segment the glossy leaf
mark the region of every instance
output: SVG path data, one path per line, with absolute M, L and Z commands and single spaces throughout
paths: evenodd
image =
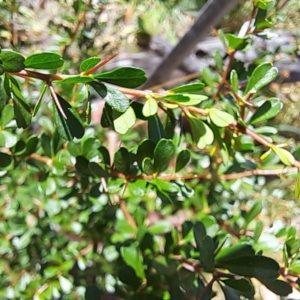
M 267 120 L 274 117 L 278 115 L 278 114 L 281 110 L 283 106 L 282 102 L 277 98 L 270 98 L 270 99 L 262 104 L 263 105 L 259 107 L 252 116 L 250 120 L 250 123 L 253 124 Z
M 172 91 L 176 93 L 190 93 L 188 94 L 198 93 L 203 89 L 205 85 L 203 83 L 199 82 L 195 83 L 191 83 L 179 86 L 171 89 L 170 91 Z
M 25 61 L 25 66 L 26 68 L 39 69 L 50 70 L 59 68 L 63 66 L 64 62 L 60 55 L 50 52 L 44 52 L 42 53 L 36 53 L 27 57 Z
M 130 169 L 129 153 L 127 149 L 123 147 L 121 147 L 115 152 L 114 157 L 114 165 L 116 170 L 124 174 L 128 174 Z
M 96 176 L 101 178 L 101 177 L 105 178 L 109 177 L 109 172 L 108 174 L 107 170 L 103 169 L 101 166 L 94 162 L 90 162 L 88 166 L 89 166 L 89 168 L 93 173 Z
M 168 166 L 171 159 L 175 154 L 175 146 L 172 140 L 162 139 L 157 143 L 157 144 L 154 150 L 154 168 L 155 172 L 159 173 L 165 170 Z
M 67 119 L 62 115 L 55 102 L 53 102 L 53 116 L 54 122 L 58 131 L 59 135 L 66 140 L 71 140 L 75 137 L 77 138 L 81 138 L 84 134 L 84 128 L 78 115 L 75 109 L 66 101 L 59 95 L 57 93 L 57 97 L 60 104 L 67 118 Z
M 208 97 L 204 95 L 184 94 L 169 94 L 160 98 L 170 101 L 173 103 L 177 103 L 183 106 L 194 106 L 200 103 L 208 98 Z
M 149 116 L 148 123 L 148 133 L 149 139 L 155 141 L 153 142 L 157 142 L 160 140 L 165 137 L 165 132 L 162 124 L 157 114 L 150 117 Z
M 184 168 L 189 162 L 191 157 L 191 153 L 190 152 L 188 149 L 184 149 L 186 150 L 182 150 L 177 157 L 176 164 L 176 172 L 178 172 Z
M 129 107 L 130 103 L 129 104 L 129 99 L 123 94 L 117 90 L 109 86 L 94 81 L 89 83 L 103 99 L 104 99 L 107 104 L 117 111 L 121 112 L 125 112 Z
M 81 63 L 80 68 L 81 72 L 85 72 L 89 70 L 98 64 L 101 60 L 101 58 L 97 57 L 91 57 L 85 60 Z
M 142 162 L 147 156 L 151 160 L 153 157 L 154 150 L 156 145 L 154 141 L 150 140 L 145 140 L 139 145 L 136 156 L 139 167 L 142 168 Z
M 251 282 L 248 279 L 244 278 L 239 278 L 233 279 L 229 278 L 231 279 L 222 280 L 223 283 L 232 288 L 239 291 L 244 292 L 249 292 L 253 290 L 253 286 Z
M 141 85 L 146 82 L 147 78 L 145 74 L 145 71 L 139 68 L 131 67 L 121 67 L 111 71 L 102 73 L 94 75 L 93 76 L 94 78 L 116 85 L 129 88 L 135 88 Z
M 8 50 L 2 50 L 0 54 L 0 59 L 2 62 L 2 64 L 4 71 L 9 72 L 18 72 L 24 69 L 25 68 L 24 61 L 25 63 L 25 59 L 20 53 Z
M 154 172 L 154 166 L 152 161 L 149 157 L 145 157 L 142 161 L 141 166 L 142 171 L 147 175 L 152 175 Z
M 204 226 L 201 222 L 197 222 L 193 227 L 193 231 L 197 247 L 200 253 L 200 260 L 202 265 L 207 272 L 213 272 L 214 270 L 214 244 L 212 238 L 206 234 L 206 231 Z
M 245 256 L 247 255 L 229 260 L 221 263 L 222 268 L 226 268 L 231 272 L 235 274 L 251 278 L 252 277 L 264 280 L 275 280 L 279 275 L 279 267 L 278 263 L 274 260 L 270 258 L 262 256 Z
M 247 244 L 239 244 L 226 248 L 221 249 L 219 253 L 218 253 L 216 257 L 216 261 L 221 262 L 225 262 L 232 259 L 244 256 L 251 256 L 255 254 L 255 253 L 251 245 Z
M 255 68 L 255 69 L 252 73 L 246 88 L 244 94 L 246 94 L 251 91 L 257 91 L 271 82 L 275 79 L 278 74 L 278 72 L 277 68 L 273 67 L 272 64 L 267 62 L 262 64 Z
M 93 78 L 89 76 L 81 75 L 76 75 L 70 76 L 72 75 L 68 76 L 68 77 L 61 80 L 55 80 L 55 82 L 58 82 L 62 84 L 73 84 L 84 83 L 88 83 L 93 81 Z
M 210 119 L 216 126 L 221 127 L 225 127 L 229 125 L 235 121 L 233 116 L 223 111 L 215 109 L 209 109 L 209 117 Z
M 125 134 L 128 130 L 134 126 L 136 119 L 136 117 L 133 109 L 131 108 L 133 107 L 129 107 L 124 113 L 120 115 L 118 113 L 118 117 L 114 119 L 113 123 L 115 131 L 121 134 Z

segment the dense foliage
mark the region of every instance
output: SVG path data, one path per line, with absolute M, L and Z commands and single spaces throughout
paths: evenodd
M 102 60 L 98 57 L 83 59 L 76 74 L 69 74 L 70 63 L 60 55 L 52 52 L 41 52 L 25 56 L 18 52 L 2 48 L 0 55 L 1 88 L 0 93 L 0 199 L 1 206 L 0 241 L 0 299 L 101 299 L 107 291 L 124 299 L 212 299 L 216 290 L 228 300 L 253 299 L 258 282 L 278 295 L 286 296 L 300 286 L 300 241 L 296 227 L 282 221 L 281 215 L 290 217 L 289 211 L 280 212 L 277 221 L 270 212 L 269 197 L 298 200 L 299 194 L 299 143 L 279 134 L 276 124 L 267 123 L 279 114 L 282 108 L 281 99 L 269 96 L 263 89 L 278 77 L 278 71 L 272 64 L 267 53 L 261 53 L 260 59 L 247 66 L 235 58 L 236 51 L 247 51 L 255 35 L 267 39 L 262 30 L 275 26 L 267 17 L 274 12 L 275 1 L 254 0 L 251 15 L 255 20 L 245 28 L 243 35 L 225 34 L 221 29 L 216 33 L 222 41 L 228 57 L 226 61 L 217 51 L 214 55 L 215 65 L 204 68 L 199 79 L 160 93 L 135 89 L 142 85 L 147 79 L 143 70 L 135 67 L 122 67 L 111 71 L 97 72 L 116 55 Z M 105 103 L 98 127 L 90 125 L 94 98 L 100 96 Z M 107 141 L 110 129 L 119 133 L 120 147 L 111 154 Z M 294 190 L 288 188 L 290 180 L 295 185 Z

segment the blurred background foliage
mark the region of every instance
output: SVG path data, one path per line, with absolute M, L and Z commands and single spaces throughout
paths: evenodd
M 294 201 L 295 175 L 251 178 L 242 178 L 221 184 L 208 181 L 191 180 L 188 187 L 180 187 L 181 196 L 175 193 L 173 198 L 177 200 L 188 198 L 188 201 L 177 201 L 170 205 L 169 197 L 160 192 L 160 201 L 155 201 L 157 195 L 140 181 L 131 187 L 132 193 L 124 196 L 128 204 L 128 209 L 140 227 L 146 223 L 151 229 L 145 236 L 131 227 L 118 205 L 108 205 L 111 200 L 104 193 L 99 195 L 99 186 L 93 182 L 93 190 L 89 190 L 91 183 L 89 178 L 72 169 L 68 174 L 65 169 L 74 163 L 74 157 L 80 155 L 88 159 L 93 158 L 101 145 L 107 146 L 107 132 L 100 126 L 89 126 L 82 141 L 69 142 L 62 146 L 55 137 L 51 116 L 49 101 L 43 101 L 42 106 L 43 115 L 36 116 L 32 127 L 20 133 L 20 140 L 28 142 L 33 133 L 41 138 L 37 153 L 54 159 L 53 167 L 33 159 L 24 162 L 21 151 L 16 169 L 8 168 L 0 171 L 0 201 L 1 205 L 0 244 L 0 299 L 79 299 L 92 299 L 99 288 L 107 293 L 116 293 L 123 297 L 130 296 L 134 299 L 150 299 L 145 296 L 148 290 L 153 299 L 162 299 L 162 294 L 154 291 L 162 292 L 163 288 L 160 278 L 153 274 L 148 279 L 154 285 L 138 298 L 134 298 L 133 292 L 124 288 L 118 281 L 128 282 L 136 288 L 144 286 L 133 273 L 132 278 L 126 278 L 130 271 L 115 267 L 120 263 L 120 246 L 141 234 L 140 250 L 145 256 L 145 264 L 152 260 L 165 265 L 164 258 L 155 256 L 171 239 L 179 239 L 186 248 L 181 251 L 187 251 L 192 237 L 170 230 L 176 226 L 168 218 L 173 214 L 182 224 L 182 218 L 193 221 L 201 219 L 212 237 L 222 238 L 228 235 L 228 229 L 224 224 L 229 221 L 233 238 L 248 241 L 247 231 L 258 231 L 263 221 L 264 232 L 261 238 L 253 242 L 256 251 L 265 251 L 281 262 L 282 243 L 279 238 L 299 235 L 300 213 L 299 202 Z M 41 51 L 53 51 L 62 55 L 67 62 L 61 71 L 68 74 L 77 72 L 80 62 L 89 57 L 96 56 L 106 57 L 117 52 L 131 53 L 140 51 L 137 38 L 160 36 L 174 44 L 193 22 L 195 16 L 206 1 L 196 0 L 105 1 L 39 0 L 34 1 L 0 0 L 0 27 L 1 47 L 14 49 L 26 55 Z M 278 143 L 287 143 L 296 158 L 300 160 L 299 137 L 299 104 L 300 84 L 274 84 L 266 91 L 277 95 L 285 105 L 282 111 L 275 119 L 263 125 L 277 128 L 268 135 Z M 276 1 L 285 6 L 271 17 L 278 29 L 300 30 L 300 0 Z M 252 11 L 252 1 L 246 0 L 218 26 L 226 32 L 236 33 Z M 122 145 L 129 149 L 135 149 L 142 139 L 147 137 L 146 129 L 141 125 L 120 138 Z M 210 164 L 216 164 L 205 151 L 193 152 L 191 165 L 199 173 L 205 173 Z M 29 90 L 26 99 L 34 104 L 41 88 L 37 83 L 20 82 Z M 120 192 L 122 180 L 112 178 L 109 184 L 111 193 Z M 255 220 L 248 214 L 257 202 L 261 203 Z M 264 166 L 280 163 L 276 155 L 270 155 Z M 240 163 L 248 163 L 247 154 L 235 158 Z M 84 91 L 78 91 L 74 104 L 84 98 Z M 22 146 L 22 142 L 13 145 L 17 157 Z M 71 97 L 72 89 L 64 86 L 64 94 Z M 260 157 L 261 151 L 258 146 L 256 157 Z M 169 299 L 166 292 L 163 299 Z M 219 224 L 216 219 L 225 221 Z

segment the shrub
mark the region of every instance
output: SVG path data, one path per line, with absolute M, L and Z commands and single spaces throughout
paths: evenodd
M 115 56 L 102 60 L 95 56 L 81 62 L 79 72 L 75 75 L 55 72 L 65 64 L 60 54 L 48 52 L 35 53 L 26 57 L 19 53 L 3 48 L 0 54 L 1 86 L 0 118 L 0 175 L 1 227 L 0 298 L 17 299 L 79 299 L 84 293 L 87 300 L 99 299 L 101 290 L 111 292 L 125 299 L 212 299 L 215 284 L 219 285 L 226 299 L 254 298 L 253 277 L 277 295 L 286 296 L 292 292 L 292 287 L 299 288 L 299 256 L 300 243 L 295 227 L 276 222 L 271 226 L 272 219 L 260 220 L 267 215 L 266 177 L 291 174 L 290 178 L 296 178 L 295 199 L 299 197 L 298 147 L 286 151 L 275 126 L 267 126 L 267 121 L 277 116 L 282 107 L 281 99 L 267 97 L 261 90 L 278 76 L 278 71 L 269 61 L 254 63 L 247 67 L 234 58 L 235 53 L 250 46 L 255 33 L 273 25 L 267 18 L 269 1 L 256 0 L 252 15 L 257 17 L 243 37 L 218 31 L 229 56 L 227 64 L 217 51 L 215 55 L 215 66 L 203 69 L 200 79 L 160 93 L 135 89 L 146 81 L 145 71 L 132 67 L 123 67 L 107 72 L 95 72 Z M 99 128 L 91 126 L 92 97 L 96 92 L 105 102 Z M 111 128 L 120 134 L 120 146 L 113 154 L 108 151 L 103 128 Z M 290 191 L 281 190 L 279 185 L 277 192 L 287 198 L 292 198 Z M 249 78 L 245 87 L 240 83 L 243 78 Z M 44 84 L 41 88 L 35 80 L 39 80 Z

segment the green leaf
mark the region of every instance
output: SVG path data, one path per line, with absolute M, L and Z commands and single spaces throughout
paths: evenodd
M 286 297 L 287 296 L 293 292 L 291 285 L 284 281 L 276 279 L 276 280 L 269 281 L 265 280 L 260 280 L 269 290 L 278 295 Z
M 177 103 L 183 106 L 193 106 L 198 104 L 207 99 L 208 97 L 204 95 L 183 94 L 182 94 L 169 94 L 160 98 L 163 99 L 173 103 Z
M 14 109 L 12 105 L 11 104 L 7 104 L 3 109 L 1 115 L 0 123 L 1 125 L 0 127 L 3 128 L 5 128 L 8 123 L 13 120 L 14 116 Z
M 142 161 L 142 163 L 141 170 L 147 175 L 152 175 L 154 172 L 154 166 L 152 161 L 149 157 L 145 157 Z
M 232 49 L 237 49 L 244 43 L 245 39 L 232 34 L 227 34 L 225 35 L 228 42 L 229 47 Z
M 250 256 L 255 254 L 255 253 L 251 245 L 247 244 L 238 244 L 233 246 L 221 249 L 220 251 L 216 256 L 216 258 L 215 258 L 217 262 L 225 262 L 232 259 L 244 256 Z
M 267 62 L 260 65 L 255 68 L 250 78 L 244 93 L 245 95 L 252 90 L 256 92 L 257 91 L 268 84 L 274 79 L 275 79 L 278 74 L 278 70 L 270 63 Z
M 288 166 L 292 166 L 294 164 L 295 160 L 295 159 L 291 153 L 285 149 L 274 146 L 273 145 L 272 149 L 278 156 L 283 164 L 287 165 Z
M 148 228 L 148 232 L 155 235 L 160 234 L 161 234 L 169 232 L 172 228 L 173 227 L 169 220 L 159 220 L 149 227 Z
M 189 119 L 192 132 L 193 141 L 195 142 L 198 148 L 203 149 L 208 145 L 212 144 L 214 140 L 214 135 L 211 129 L 202 121 L 193 117 Z
M 216 126 L 221 127 L 225 127 L 229 125 L 235 121 L 234 117 L 226 112 L 217 109 L 211 108 L 213 109 L 209 109 L 209 115 L 210 119 Z
M 242 299 L 240 297 L 240 293 L 233 289 L 225 285 L 220 284 L 220 286 L 223 292 L 224 296 L 224 300 L 238 300 Z
M 203 69 L 201 74 L 202 78 L 202 79 L 208 86 L 213 87 L 215 82 L 215 80 L 214 75 L 209 67 L 205 66 Z
M 109 177 L 109 172 L 108 174 L 107 170 L 103 169 L 101 166 L 94 162 L 90 162 L 88 166 L 89 166 L 89 168 L 93 173 L 96 176 L 102 178 L 100 177 L 107 178 Z
M 104 85 L 104 84 L 93 81 L 89 83 L 96 91 L 105 101 L 107 104 L 117 111 L 121 112 L 125 112 L 129 107 L 130 103 L 129 104 L 129 99 L 123 94 L 117 90 L 109 86 Z
M 155 172 L 159 173 L 165 170 L 168 166 L 171 159 L 175 154 L 175 146 L 172 140 L 162 139 L 157 143 L 157 144 L 154 150 L 154 168 Z
M 200 253 L 200 260 L 203 267 L 205 271 L 209 272 L 213 272 L 215 268 L 214 265 L 214 243 L 211 237 L 207 235 L 206 236 L 206 231 L 204 226 L 201 222 L 197 222 L 193 227 L 193 231 L 197 247 Z
M 264 280 L 275 280 L 279 275 L 279 271 L 280 267 L 276 261 L 268 257 L 260 256 L 244 256 L 236 258 L 221 263 L 221 267 L 227 269 L 231 272 L 235 274 L 251 278 L 252 277 Z
M 75 137 L 77 138 L 81 138 L 84 134 L 84 128 L 78 115 L 75 109 L 66 101 L 59 95 L 57 93 L 57 97 L 60 104 L 67 118 L 66 120 L 57 107 L 56 103 L 53 100 L 53 109 L 54 113 L 53 114 L 54 124 L 56 125 L 59 135 L 63 138 L 67 140 L 71 140 Z
M 7 168 L 11 165 L 12 161 L 13 161 L 11 156 L 5 153 L 1 153 L 0 151 L 0 168 L 3 169 Z
M 238 76 L 236 70 L 232 70 L 230 74 L 230 83 L 233 90 L 237 93 L 238 91 L 239 85 L 239 81 Z
M 141 85 L 146 82 L 147 78 L 145 75 L 146 74 L 144 70 L 139 68 L 131 67 L 121 67 L 112 71 L 99 74 L 93 75 L 94 78 L 116 85 L 129 88 L 135 88 Z
M 128 174 L 130 169 L 130 166 L 129 153 L 127 149 L 123 147 L 121 147 L 115 152 L 114 157 L 114 165 L 116 170 L 124 174 Z
M 143 108 L 142 112 L 145 117 L 148 117 L 156 114 L 158 109 L 158 105 L 156 100 L 151 97 L 148 97 L 146 101 L 143 107 Z
M 78 172 L 85 176 L 92 176 L 93 174 L 90 168 L 89 167 L 89 161 L 85 158 L 82 156 L 77 156 L 76 159 L 75 167 Z
M 8 131 L 3 130 L 1 131 L 0 132 L 0 147 L 4 147 L 9 148 L 13 147 L 17 142 L 17 136 Z
M 47 88 L 47 86 L 48 85 L 44 84 L 41 92 L 34 108 L 33 112 L 33 116 L 37 116 L 36 115 L 39 109 L 42 102 L 42 100 Z
M 104 146 L 100 146 L 98 149 L 101 154 L 104 164 L 110 166 L 110 158 L 109 151 Z
M 115 131 L 121 134 L 125 134 L 130 128 L 132 128 L 135 123 L 136 119 L 136 117 L 133 109 L 131 108 L 133 107 L 129 107 L 124 113 L 120 115 L 118 113 L 118 117 L 114 119 L 113 123 Z
M 216 65 L 217 69 L 221 72 L 223 72 L 224 60 L 219 50 L 216 50 L 214 54 L 214 58 Z
M 144 158 L 148 157 L 151 160 L 153 157 L 154 150 L 156 145 L 154 141 L 150 140 L 145 140 L 139 145 L 136 156 L 137 162 L 141 170 L 142 168 L 142 163 L 144 159 Z
M 171 89 L 170 91 L 177 93 L 189 93 L 193 94 L 194 93 L 198 93 L 203 89 L 205 85 L 203 83 L 199 82 L 195 83 L 191 83 L 179 86 Z
M 182 150 L 177 157 L 176 164 L 176 172 L 178 172 L 184 168 L 189 162 L 191 157 L 191 153 L 190 152 L 188 149 L 184 149 L 186 150 Z
M 24 153 L 22 154 L 25 155 L 29 155 L 35 152 L 37 148 L 39 142 L 39 138 L 35 135 L 33 135 L 29 137 L 26 141 L 26 149 Z
M 23 96 L 16 86 L 12 85 L 13 96 L 14 108 L 14 112 L 18 128 L 24 128 L 28 127 L 31 121 L 32 116 L 31 113 L 30 108 L 26 102 Z
M 239 291 L 244 292 L 249 292 L 253 290 L 253 286 L 249 280 L 245 278 L 238 278 L 234 279 L 230 279 L 222 280 L 223 283 L 232 288 Z
M 121 255 L 126 264 L 134 269 L 136 274 L 139 278 L 144 279 L 145 277 L 145 275 L 143 267 L 143 259 L 142 255 L 138 252 L 138 248 L 136 246 L 132 245 L 128 247 L 121 247 Z
M 278 114 L 281 110 L 283 106 L 282 102 L 277 98 L 270 98 L 265 102 L 257 109 L 253 115 L 250 120 L 250 124 L 253 124 L 267 120 L 274 117 L 278 115 Z
M 175 183 L 160 179 L 156 178 L 151 182 L 159 189 L 159 190 L 164 191 L 171 193 L 178 193 L 180 189 L 179 186 Z
M 91 57 L 85 60 L 81 63 L 80 68 L 81 72 L 85 72 L 89 70 L 98 64 L 101 60 L 101 58 L 97 57 Z
M 68 77 L 61 80 L 56 80 L 53 82 L 57 82 L 63 84 L 73 84 L 84 83 L 88 83 L 93 81 L 93 78 L 89 76 L 81 75 L 69 75 Z
M 261 212 L 263 208 L 262 202 L 258 201 L 257 200 L 251 208 L 249 212 L 247 212 L 244 218 L 244 224 L 243 228 L 246 229 L 250 222 L 256 218 Z
M 60 68 L 64 63 L 64 62 L 60 55 L 50 52 L 44 52 L 42 53 L 38 53 L 28 56 L 25 61 L 25 66 L 26 68 L 39 69 L 50 70 Z
M 155 141 L 153 142 L 157 142 L 160 140 L 165 137 L 165 132 L 162 124 L 159 118 L 156 113 L 156 115 L 150 116 L 148 120 L 148 133 L 149 139 Z
M 0 60 L 2 61 L 2 65 L 4 69 L 4 71 L 9 72 L 19 72 L 25 68 L 24 61 L 25 63 L 25 58 L 19 53 L 13 51 L 7 50 L 2 50 L 0 54 Z

